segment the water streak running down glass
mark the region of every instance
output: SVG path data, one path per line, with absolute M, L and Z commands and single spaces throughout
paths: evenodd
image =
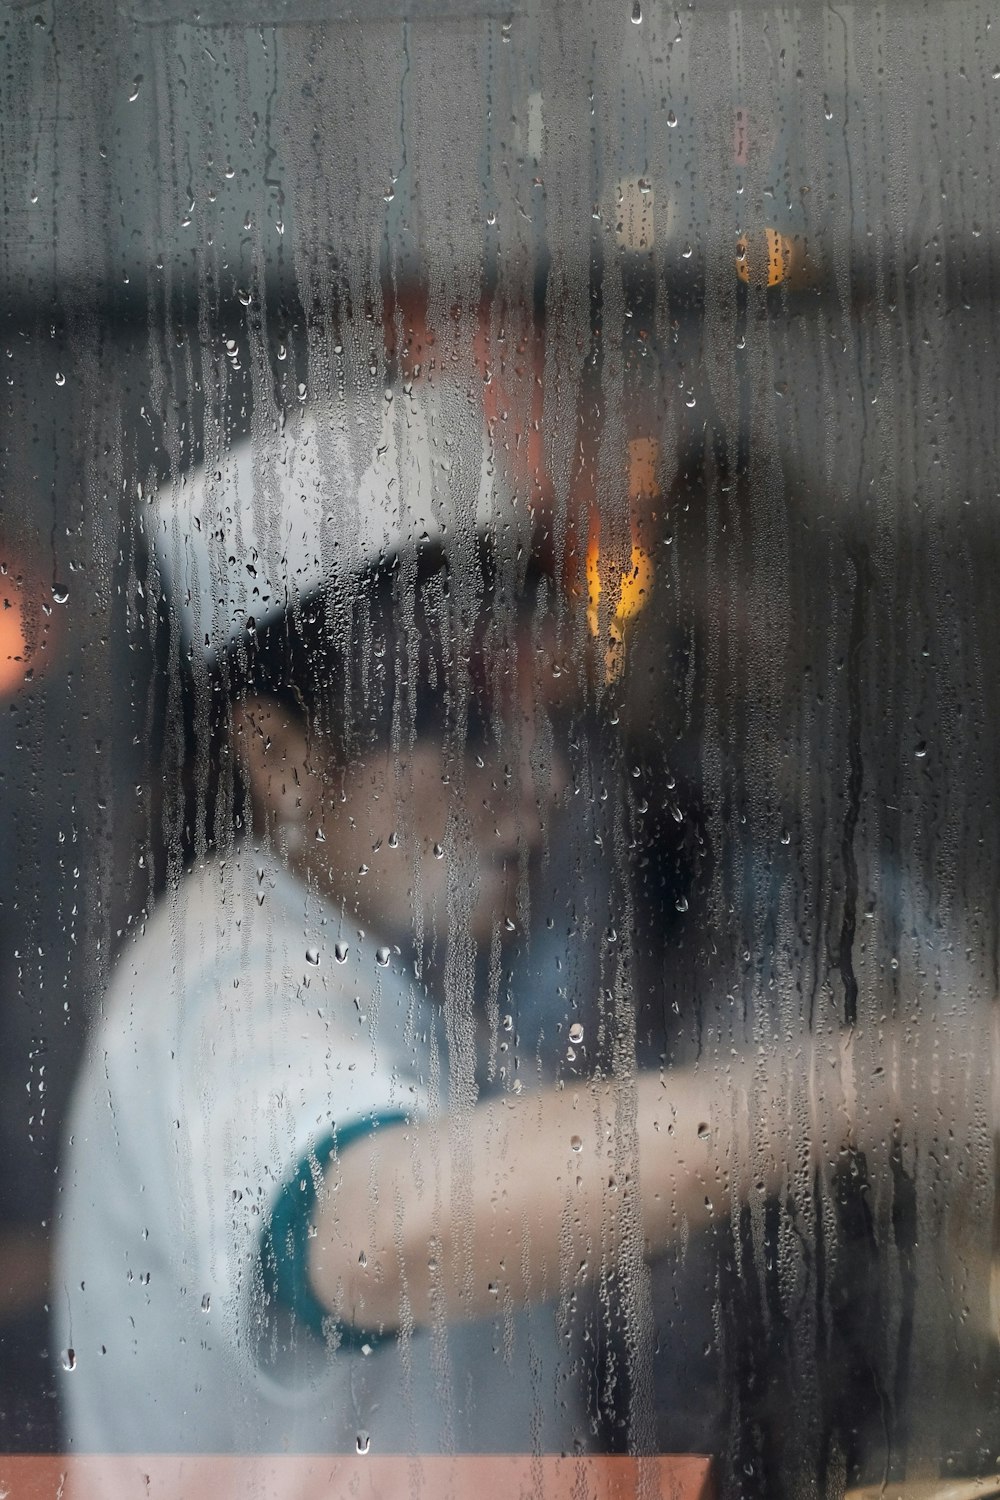
M 0 369 L 5 418 L 0 463 L 0 1446 L 0 1487 L 49 1483 L 46 1453 L 74 1494 L 419 1491 L 419 1485 L 707 1495 L 984 1494 L 1000 1469 L 997 708 L 996 195 L 991 188 L 1000 88 L 989 5 L 554 4 L 43 0 L 0 6 Z

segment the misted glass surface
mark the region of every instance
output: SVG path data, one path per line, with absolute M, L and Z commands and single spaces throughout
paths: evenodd
M 485 0 L 4 0 L 0 5 L 0 397 L 0 1444 L 9 1454 L 706 1455 L 717 1496 L 989 1494 L 1000 1462 L 998 750 L 996 315 L 1000 23 L 988 4 L 495 3 Z

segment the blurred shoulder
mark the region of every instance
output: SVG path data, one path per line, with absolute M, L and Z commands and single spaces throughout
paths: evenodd
M 210 858 L 189 867 L 153 905 L 119 955 L 98 1017 L 98 1028 L 106 1034 L 153 1028 L 163 1036 L 194 1018 L 202 1004 L 215 1003 L 224 991 L 254 990 L 256 979 L 285 969 L 293 953 L 301 955 L 311 901 L 310 893 L 271 853 L 247 843 L 222 858 Z

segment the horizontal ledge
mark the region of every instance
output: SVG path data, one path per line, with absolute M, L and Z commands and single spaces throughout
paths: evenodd
M 276 1455 L 218 1456 L 154 1455 L 0 1456 L 0 1489 L 7 1500 L 201 1500 L 250 1495 L 265 1500 L 427 1500 L 483 1500 L 483 1496 L 537 1497 L 541 1500 L 626 1500 L 640 1492 L 651 1500 L 712 1500 L 711 1460 L 699 1455 L 676 1455 L 645 1458 L 614 1457 L 373 1455 L 362 1456 Z

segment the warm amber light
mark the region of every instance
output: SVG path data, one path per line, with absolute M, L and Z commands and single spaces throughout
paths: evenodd
M 643 608 L 652 580 L 653 570 L 651 560 L 645 551 L 634 545 L 631 554 L 630 566 L 620 576 L 616 583 L 611 618 L 612 625 L 623 625 Z M 587 562 L 588 597 L 588 621 L 593 634 L 597 635 L 600 598 L 604 590 L 601 575 L 600 553 L 597 538 L 592 538 L 588 551 Z
M 602 576 L 608 569 L 602 566 L 596 519 L 593 517 L 586 561 L 588 608 L 587 613 L 588 625 L 593 638 L 600 634 L 600 601 L 607 588 L 609 610 L 607 647 L 605 655 L 605 675 L 608 683 L 618 678 L 624 663 L 623 649 L 626 624 L 645 607 L 653 578 L 653 565 L 649 552 L 640 544 L 648 517 L 648 504 L 658 495 L 657 466 L 660 443 L 653 437 L 640 437 L 630 440 L 628 448 L 628 489 L 633 540 L 629 565 L 612 580 Z
M 609 623 L 604 660 L 605 682 L 612 683 L 620 678 L 624 665 L 624 645 L 626 625 L 644 607 L 652 580 L 653 570 L 649 555 L 640 547 L 633 545 L 629 568 L 619 575 L 612 598 L 615 602 Z M 592 537 L 587 556 L 588 603 L 588 625 L 593 637 L 598 638 L 600 626 L 600 601 L 603 590 L 599 547 L 596 537 Z
M 736 246 L 736 267 L 739 278 L 745 283 L 765 284 L 769 287 L 773 287 L 786 280 L 803 259 L 794 240 L 771 227 L 766 227 L 763 232 L 762 240 L 752 240 L 746 235 L 741 236 Z
M 29 653 L 25 631 L 23 607 L 16 594 L 4 590 L 0 580 L 0 697 L 9 696 L 23 681 Z

